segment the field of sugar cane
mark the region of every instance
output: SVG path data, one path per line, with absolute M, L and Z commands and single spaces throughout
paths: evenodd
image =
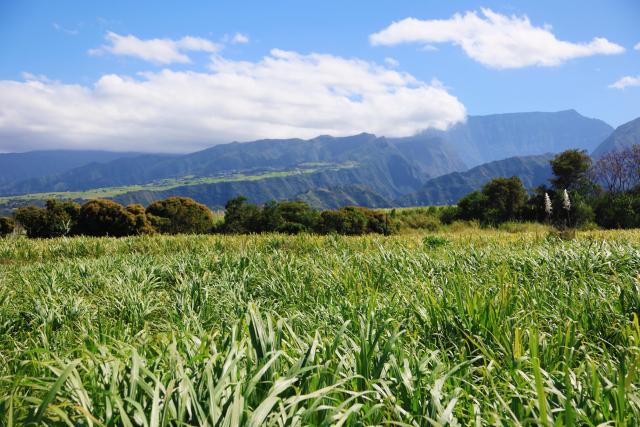
M 158 426 L 165 425 L 345 425 L 638 425 L 640 421 L 640 231 L 579 233 L 577 240 L 565 241 L 539 234 L 472 230 L 439 236 L 407 235 L 389 237 L 285 236 L 198 236 L 30 240 L 19 238 L 0 240 L 0 426 L 26 425 Z

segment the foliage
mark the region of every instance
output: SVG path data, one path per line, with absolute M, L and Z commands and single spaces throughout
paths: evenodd
M 444 238 L 445 237 L 428 235 L 423 238 L 423 243 L 426 248 L 431 249 L 435 249 L 439 247 L 444 246 L 450 243 L 448 239 Z
M 45 208 L 30 206 L 17 209 L 15 215 L 15 219 L 26 232 L 27 236 L 35 238 L 47 238 L 73 235 L 77 230 L 77 226 L 80 209 L 80 205 L 71 201 L 52 200 L 46 202 Z
M 240 234 L 257 233 L 263 231 L 263 227 L 262 216 L 260 208 L 254 204 L 248 203 L 245 197 L 239 196 L 228 201 L 225 206 L 225 215 L 221 230 L 226 233 L 235 234 Z
M 49 231 L 46 210 L 42 208 L 34 206 L 28 206 L 26 207 L 18 208 L 15 213 L 15 220 L 25 231 L 27 236 L 31 238 L 36 238 L 49 237 Z
M 551 178 L 551 182 L 556 189 L 580 189 L 589 184 L 589 180 L 587 174 L 591 166 L 591 159 L 587 153 L 582 150 L 570 149 L 559 154 L 550 162 L 555 178 Z
M 13 218 L 7 217 L 0 217 L 0 237 L 4 237 L 10 234 L 14 231 L 15 226 L 15 222 Z
M 111 236 L 118 237 L 138 234 L 136 216 L 130 212 L 123 206 L 115 202 L 108 200 L 99 199 L 88 202 L 81 206 L 78 222 L 79 233 L 89 236 Z
M 221 236 L 142 236 L 119 239 L 82 237 L 47 240 L 9 239 L 0 248 L 0 425 L 346 425 L 638 425 L 640 421 L 640 387 L 638 383 L 640 290 L 640 231 L 581 233 L 572 241 L 475 229 L 472 234 L 447 234 L 448 244 L 425 251 L 422 235 L 356 237 L 299 235 Z
M 150 219 L 145 210 L 144 206 L 137 204 L 132 204 L 127 206 L 126 205 L 126 210 L 133 215 L 135 220 L 135 224 L 136 234 L 154 234 L 156 231 Z
M 522 184 L 519 178 L 514 176 L 510 178 L 497 178 L 493 179 L 484 185 L 481 191 L 473 192 L 462 198 L 458 204 L 458 218 L 464 220 L 478 220 L 484 223 L 495 224 L 520 219 L 524 208 L 528 198 L 527 193 Z
M 153 202 L 146 208 L 146 214 L 159 232 L 167 234 L 202 234 L 209 233 L 213 226 L 213 215 L 207 206 L 196 202 L 192 199 L 184 197 L 171 197 L 166 199 Z
M 597 200 L 595 207 L 595 217 L 598 225 L 605 228 L 635 228 L 640 227 L 640 196 L 630 193 L 609 193 Z

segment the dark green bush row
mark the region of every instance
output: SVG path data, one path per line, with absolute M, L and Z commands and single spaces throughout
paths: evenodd
M 637 183 L 626 190 L 607 191 L 601 186 L 602 180 L 597 178 L 608 172 L 601 161 L 596 164 L 598 173 L 594 175 L 590 157 L 583 152 L 575 150 L 567 150 L 554 158 L 551 162 L 554 177 L 550 179 L 551 187 L 541 186 L 535 189 L 530 196 L 518 177 L 504 178 L 496 178 L 485 184 L 481 190 L 470 193 L 461 199 L 456 207 L 451 207 L 442 211 L 440 217 L 442 223 L 450 223 L 456 220 L 476 220 L 486 225 L 496 225 L 509 221 L 534 221 L 552 224 L 560 228 L 582 226 L 593 224 L 603 228 L 640 228 L 640 174 L 640 165 L 630 168 L 625 182 Z M 551 210 L 546 209 L 545 197 L 549 198 Z M 565 203 L 565 190 L 570 204 Z
M 111 200 L 93 200 L 81 205 L 71 201 L 48 200 L 44 208 L 33 206 L 19 208 L 13 218 L 0 218 L 0 236 L 12 233 L 16 225 L 23 229 L 29 238 L 47 238 L 78 235 L 97 236 L 123 236 L 159 233 L 166 234 L 194 234 L 217 233 L 237 234 L 271 232 L 294 234 L 301 232 L 310 232 L 323 234 L 334 233 L 350 235 L 358 235 L 370 233 L 390 234 L 391 230 L 389 219 L 385 213 L 358 207 L 346 207 L 336 210 L 316 211 L 304 202 L 296 201 L 270 202 L 261 207 L 247 202 L 245 198 L 238 197 L 229 201 L 226 206 L 224 221 L 216 225 L 213 213 L 204 205 L 183 197 L 173 197 L 151 203 L 146 209 L 140 205 L 123 206 Z
M 327 210 L 320 212 L 313 209 L 305 202 L 297 201 L 269 202 L 261 207 L 247 202 L 244 197 L 238 197 L 227 202 L 224 221 L 218 228 L 219 232 L 236 234 L 242 233 L 279 232 L 294 234 L 301 232 L 312 232 L 322 234 L 335 233 L 349 235 L 360 235 L 370 233 L 390 234 L 392 230 L 389 219 L 386 213 L 360 207 L 344 207 L 337 210 Z

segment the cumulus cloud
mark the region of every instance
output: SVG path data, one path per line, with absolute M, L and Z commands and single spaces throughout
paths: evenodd
M 640 50 L 640 42 L 638 43 L 634 46 L 635 51 L 636 50 Z
M 249 43 L 250 40 L 248 35 L 240 33 L 236 33 L 231 39 L 231 43 L 234 44 L 245 44 Z
M 88 50 L 91 55 L 109 54 L 135 57 L 155 64 L 162 65 L 174 63 L 189 63 L 190 59 L 184 51 L 199 51 L 211 53 L 217 52 L 221 47 L 207 39 L 202 38 L 187 36 L 177 40 L 167 39 L 153 39 L 143 40 L 131 35 L 120 35 L 113 32 L 108 32 L 105 38 L 108 43 L 96 49 Z
M 640 86 L 640 75 L 637 76 L 626 76 L 621 78 L 615 82 L 608 86 L 610 88 L 623 90 L 627 87 Z
M 423 82 L 408 74 L 364 61 L 320 54 L 304 54 L 276 49 L 259 61 L 253 62 L 231 60 L 216 56 L 207 72 L 161 70 L 157 72 L 142 73 L 134 77 L 111 74 L 103 76 L 90 87 L 43 80 L 29 75 L 25 81 L 0 81 L 0 151 L 22 151 L 39 148 L 90 148 L 168 152 L 185 152 L 236 140 L 243 141 L 261 138 L 312 137 L 322 134 L 347 135 L 364 131 L 389 136 L 406 136 L 427 128 L 443 129 L 466 118 L 465 106 L 438 82 Z
M 599 54 L 608 55 L 623 53 L 625 48 L 598 36 L 587 43 L 574 43 L 557 39 L 549 26 L 537 27 L 532 24 L 527 16 L 508 16 L 497 13 L 489 9 L 482 9 L 480 14 L 474 11 L 458 14 L 449 19 L 439 20 L 421 20 L 414 18 L 409 18 L 393 23 L 382 31 L 370 35 L 371 45 L 395 45 L 403 43 L 451 43 L 460 47 L 471 58 L 489 67 L 498 69 L 519 68 L 529 66 L 557 66 L 571 59 Z

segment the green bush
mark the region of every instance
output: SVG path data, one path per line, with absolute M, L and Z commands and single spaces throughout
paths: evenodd
M 633 228 L 640 227 L 640 198 L 631 193 L 608 193 L 596 201 L 595 208 L 595 220 L 598 225 L 605 228 Z
M 225 206 L 225 212 L 224 221 L 220 228 L 223 233 L 234 234 L 239 234 L 258 233 L 264 230 L 263 213 L 259 207 L 254 204 L 248 203 L 245 197 L 239 196 L 228 201 Z
M 423 238 L 423 244 L 426 248 L 431 249 L 436 249 L 436 248 L 444 246 L 450 243 L 450 241 L 444 237 L 428 235 Z
M 17 210 L 15 215 L 15 219 L 26 232 L 27 236 L 33 238 L 48 238 L 72 235 L 77 233 L 77 225 L 80 205 L 74 202 L 70 201 L 48 200 L 44 208 L 33 206 L 22 207 Z
M 138 234 L 136 223 L 136 217 L 120 204 L 109 200 L 99 199 L 87 202 L 81 207 L 78 220 L 78 229 L 81 234 L 92 236 L 111 236 L 118 237 Z
M 12 218 L 8 217 L 0 217 L 0 237 L 4 237 L 10 234 L 14 231 L 15 226 L 15 222 Z
M 183 197 L 171 197 L 164 200 L 155 201 L 148 206 L 145 213 L 150 217 L 155 228 L 159 231 L 166 234 L 203 234 L 211 232 L 213 225 L 213 215 L 208 207 L 193 200 L 194 199 Z
M 49 237 L 49 230 L 46 211 L 44 208 L 33 206 L 27 206 L 16 209 L 15 220 L 25 231 L 27 236 L 31 238 L 42 238 Z
M 147 216 L 145 208 L 139 204 L 131 204 L 126 207 L 126 210 L 134 216 L 135 222 L 136 234 L 142 235 L 147 234 L 154 234 L 156 231 L 148 216 Z

